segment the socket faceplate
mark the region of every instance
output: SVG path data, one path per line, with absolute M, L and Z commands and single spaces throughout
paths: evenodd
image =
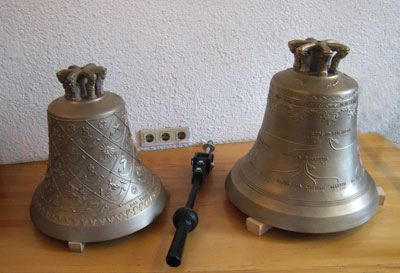
M 181 127 L 160 128 L 156 129 L 142 130 L 140 131 L 141 141 L 141 147 L 151 147 L 162 146 L 182 144 L 189 143 L 190 135 L 190 131 L 188 126 L 183 126 Z

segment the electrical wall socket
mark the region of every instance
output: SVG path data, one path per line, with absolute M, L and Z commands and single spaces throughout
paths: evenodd
M 180 144 L 189 143 L 190 136 L 190 132 L 189 127 L 185 126 L 180 127 L 162 128 L 155 129 L 145 130 L 140 130 L 141 142 L 141 147 L 153 147 L 158 146 L 175 145 Z

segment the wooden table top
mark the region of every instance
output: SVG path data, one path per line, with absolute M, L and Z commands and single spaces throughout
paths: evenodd
M 162 272 L 166 271 L 177 272 L 345 272 L 400 272 L 400 152 L 390 141 L 376 134 L 359 134 L 359 141 L 361 157 L 365 167 L 370 173 L 378 186 L 382 186 L 386 194 L 385 206 L 380 206 L 375 216 L 367 223 L 350 231 L 324 235 L 310 235 L 272 229 L 259 238 L 246 230 L 245 223 L 246 216 L 235 208 L 226 197 L 224 189 L 225 179 L 233 164 L 251 148 L 253 142 L 217 145 L 215 153 L 215 167 L 200 190 L 195 205 L 200 221 L 196 229 L 188 235 L 181 267 L 171 269 L 165 262 L 165 257 L 170 245 L 175 229 L 172 223 L 172 216 L 176 209 L 184 205 L 190 191 L 191 171 L 189 163 L 195 152 L 201 149 L 196 147 L 140 152 L 141 160 L 159 175 L 170 194 L 165 210 L 150 226 L 129 236 L 107 242 L 87 244 L 83 253 L 74 253 L 69 251 L 66 242 L 56 240 L 46 236 L 34 228 L 29 216 L 29 207 L 33 191 L 44 177 L 47 162 L 38 162 L 0 166 L 0 272 Z

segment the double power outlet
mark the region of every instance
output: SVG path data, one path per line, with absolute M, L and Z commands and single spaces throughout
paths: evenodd
M 158 129 L 144 130 L 140 130 L 141 144 L 142 147 L 152 147 L 156 146 L 175 145 L 180 144 L 189 143 L 190 133 L 189 127 L 185 126 L 181 127 L 161 128 Z

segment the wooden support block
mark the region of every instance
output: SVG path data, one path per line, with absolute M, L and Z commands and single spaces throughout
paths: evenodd
M 248 231 L 257 235 L 257 236 L 261 236 L 262 235 L 266 232 L 272 227 L 257 220 L 251 217 L 248 217 L 246 220 L 246 227 Z
M 84 249 L 85 245 L 85 243 L 79 242 L 68 242 L 68 246 L 71 252 L 77 252 L 82 253 Z
M 386 196 L 386 195 L 382 187 L 377 187 L 377 190 L 379 198 L 379 205 L 382 206 L 383 206 Z

